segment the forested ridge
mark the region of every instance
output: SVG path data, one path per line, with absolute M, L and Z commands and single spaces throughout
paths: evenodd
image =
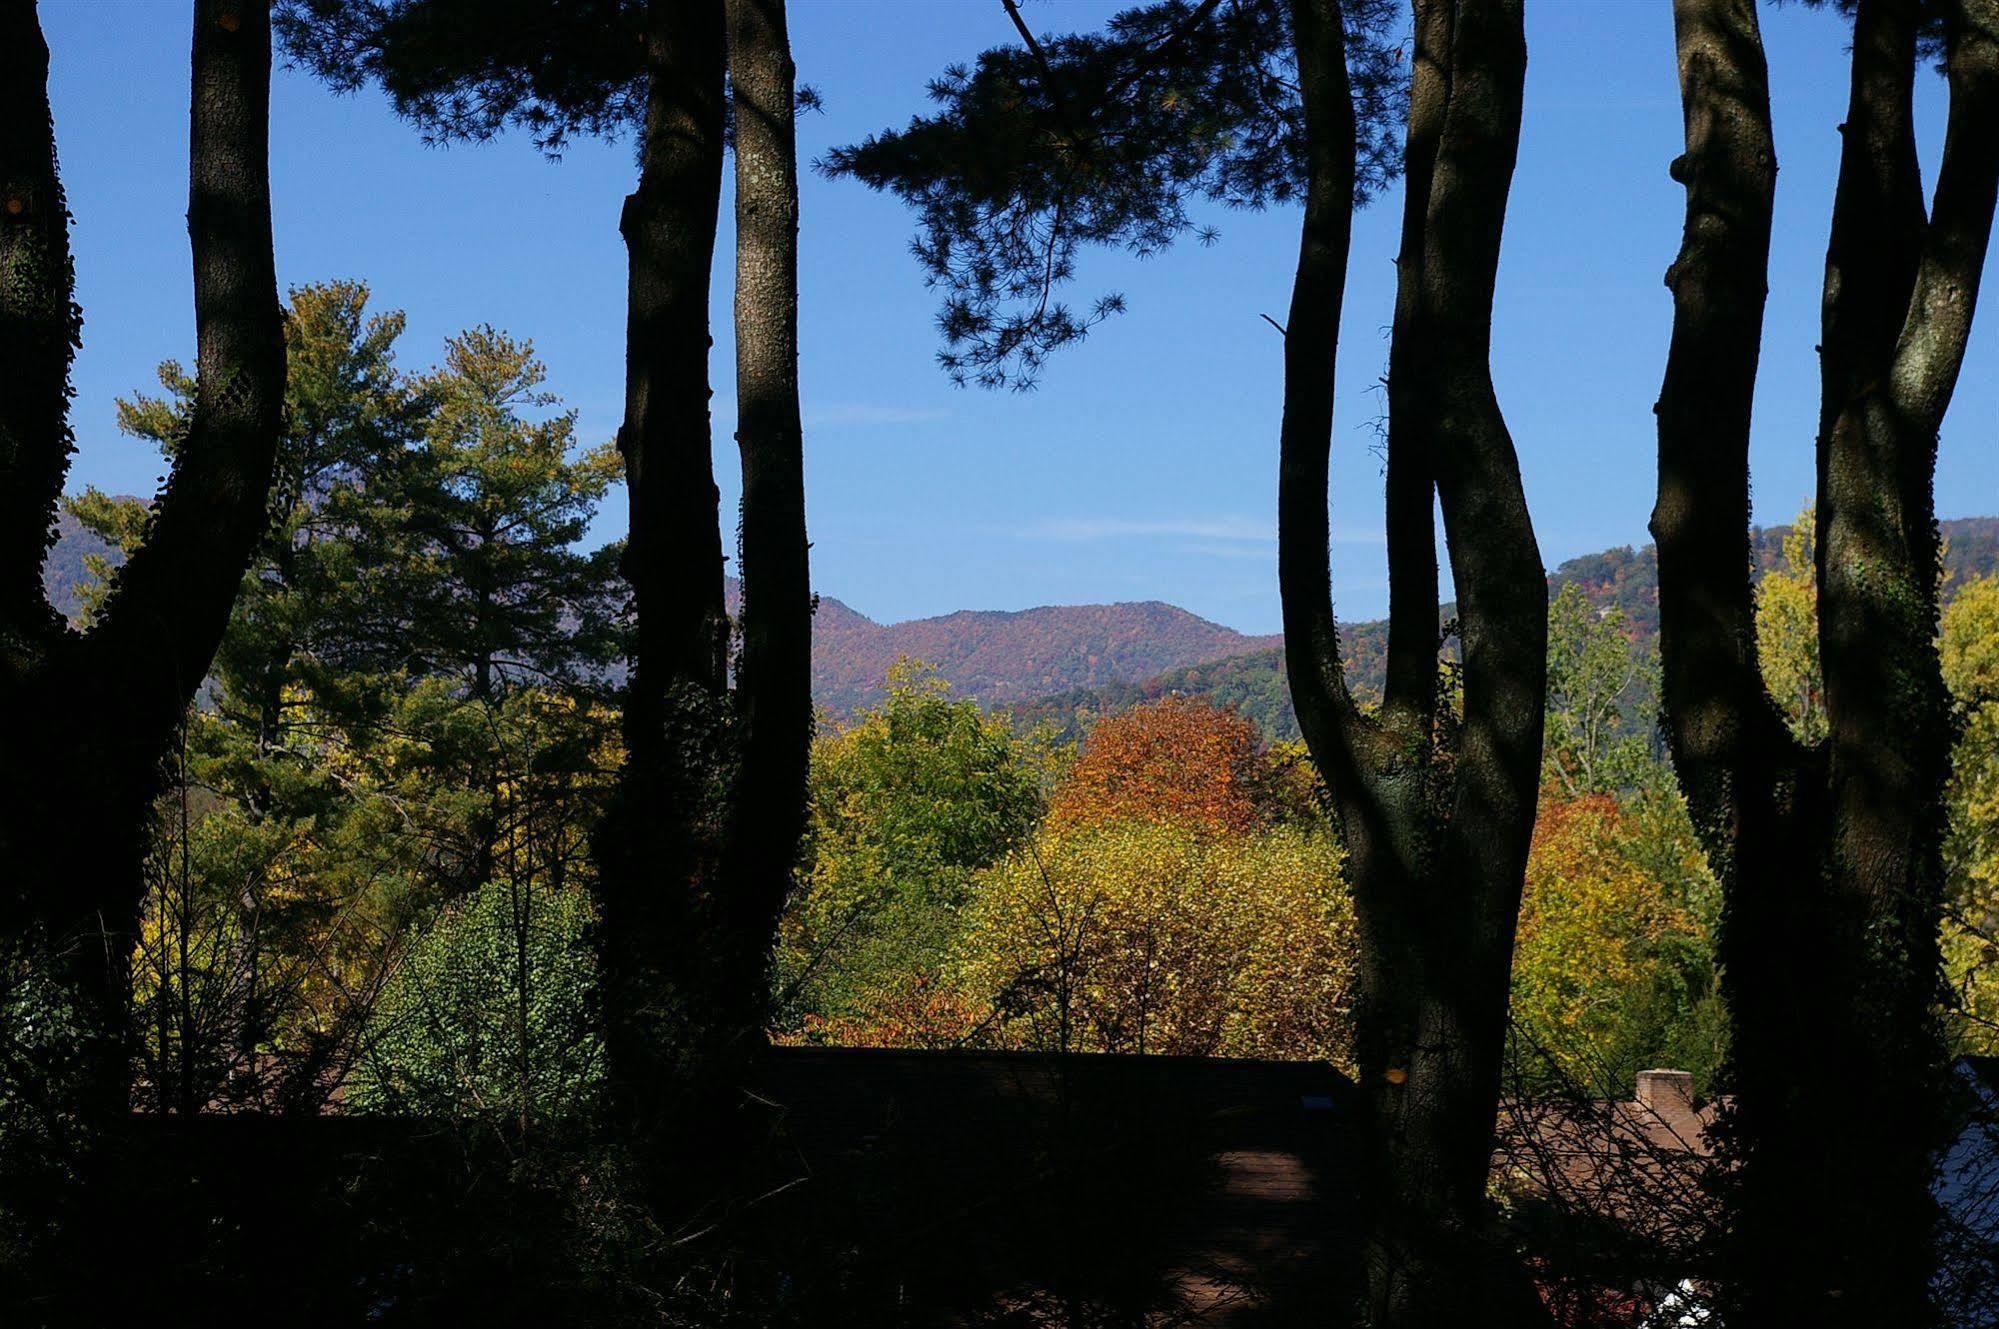
M 1053 724 L 1060 732 L 1073 738 L 1096 717 L 1168 695 L 1204 697 L 1242 711 L 1274 739 L 1293 740 L 1300 735 L 1291 705 L 1280 646 L 1169 669 L 1151 677 L 1071 690 L 1005 706 L 1009 714 L 1025 725 Z M 1657 651 L 1658 597 L 1656 551 L 1649 545 L 1621 546 L 1563 561 L 1548 577 L 1552 594 L 1573 583 L 1595 610 L 1617 610 L 1626 636 L 1641 654 Z M 1947 518 L 1939 524 L 1945 543 L 1946 601 L 1966 582 L 1999 573 L 1999 517 Z M 1354 687 L 1378 698 L 1385 671 L 1386 621 L 1360 621 L 1347 625 L 1343 634 L 1346 667 Z M 1755 528 L 1753 540 L 1758 575 L 1780 565 L 1791 525 Z M 1641 701 L 1630 712 L 1634 732 L 1650 730 L 1654 708 Z
M 1155 603 L 1044 607 L 1020 611 L 967 611 L 882 626 L 828 594 L 816 600 L 813 624 L 813 692 L 815 703 L 840 718 L 882 699 L 889 666 L 903 657 L 929 664 L 960 695 L 1004 710 L 1025 726 L 1051 722 L 1070 739 L 1092 718 L 1170 694 L 1204 697 L 1241 710 L 1276 740 L 1299 737 L 1283 674 L 1281 636 L 1249 637 L 1169 605 Z M 1595 608 L 1620 610 L 1628 638 L 1642 651 L 1657 648 L 1656 556 L 1647 545 L 1618 547 L 1565 560 L 1550 576 L 1551 590 L 1574 582 Z M 112 547 L 64 512 L 42 576 L 52 604 L 68 615 L 79 611 L 89 579 L 88 556 L 118 558 Z M 1965 581 L 1999 572 L 1999 518 L 1975 517 L 1943 520 L 1949 576 L 1945 597 Z M 1378 696 L 1383 676 L 1386 621 L 1359 621 L 1346 630 L 1347 665 L 1356 686 Z M 1789 525 L 1755 530 L 1759 571 L 1779 563 Z

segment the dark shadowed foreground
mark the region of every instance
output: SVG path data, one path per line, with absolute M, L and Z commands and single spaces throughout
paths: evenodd
M 652 1231 L 614 1200 L 616 1163 L 590 1147 L 467 1135 L 444 1122 L 366 1116 L 134 1118 L 120 1150 L 124 1229 L 90 1236 L 125 1250 L 121 1280 L 79 1282 L 59 1241 L 36 1278 L 25 1323 L 98 1324 L 131 1317 L 162 1323 L 270 1320 L 291 1324 L 470 1324 L 1271 1325 L 1321 1321 L 1353 1297 L 1350 1171 L 1351 1084 L 1326 1065 L 1193 1059 L 776 1048 L 758 1069 L 747 1096 L 762 1176 L 748 1203 L 677 1232 Z

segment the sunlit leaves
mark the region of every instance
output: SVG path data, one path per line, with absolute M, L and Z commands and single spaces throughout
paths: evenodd
M 1943 616 L 1941 636 L 1942 665 L 1960 726 L 1947 793 L 1948 831 L 1944 845 L 1947 880 L 1943 940 L 1947 973 L 1958 996 L 1958 1040 L 1965 1051 L 1999 1052 L 1999 581 L 1987 576 L 1959 586 Z
M 286 428 L 280 442 L 269 529 L 246 576 L 158 815 L 135 979 L 144 1090 L 163 1103 L 316 1106 L 353 1059 L 372 1003 L 445 904 L 497 887 L 543 899 L 589 885 L 589 835 L 618 762 L 615 716 L 596 694 L 616 645 L 603 560 L 574 548 L 615 469 L 608 450 L 577 448 L 571 415 L 546 393 L 530 344 L 483 327 L 449 341 L 440 368 L 416 378 L 395 364 L 402 315 L 370 312 L 366 286 L 334 281 L 291 292 Z M 159 370 L 166 394 L 121 402 L 121 425 L 171 456 L 184 435 L 193 386 L 171 361 Z M 144 506 L 87 495 L 72 506 L 88 526 L 117 541 L 144 525 Z
M 1520 915 L 1513 969 L 1513 1021 L 1570 1083 L 1621 1096 L 1642 1066 L 1664 1064 L 1690 1070 L 1704 1081 L 1720 1062 L 1724 1023 L 1717 993 L 1712 938 L 1719 896 L 1677 794 L 1651 792 L 1620 801 L 1604 794 L 1545 802 L 1538 817 Z
M 989 1033 L 997 1042 L 1052 1050 L 1321 1059 L 1345 1064 L 1350 1056 L 1350 1003 L 1357 953 L 1351 904 L 1340 875 L 1340 853 L 1326 833 L 1298 826 L 1218 837 L 1184 823 L 1121 821 L 1047 833 L 983 878 L 958 947 L 960 974 L 969 994 L 994 1013 Z
M 1800 739 L 1811 744 L 1827 735 L 1823 676 L 1820 663 L 1817 618 L 1817 580 L 1814 562 L 1815 511 L 1808 505 L 1797 517 L 1782 541 L 1782 564 L 1765 572 L 1758 585 L 1756 611 L 1758 657 L 1766 687 Z
M 1549 607 L 1548 702 L 1544 751 L 1544 780 L 1569 797 L 1609 793 L 1656 781 L 1661 773 L 1641 728 L 1650 717 L 1632 714 L 1657 692 L 1649 676 L 1657 666 L 1626 637 L 1623 613 L 1615 607 L 1598 610 L 1575 582 L 1566 582 Z M 1639 732 L 1633 733 L 1633 719 L 1640 721 Z
M 1048 820 L 1052 828 L 1125 821 L 1188 825 L 1215 832 L 1242 833 L 1268 818 L 1269 810 L 1263 804 L 1269 777 L 1258 731 L 1248 719 L 1199 699 L 1169 697 L 1102 720 L 1094 727 L 1072 766 L 1051 796 Z
M 935 1041 L 946 1030 L 965 1028 L 939 974 L 975 874 L 1024 841 L 1041 815 L 1044 752 L 968 700 L 954 700 L 945 684 L 920 666 L 904 661 L 890 672 L 888 697 L 845 730 L 824 734 L 813 747 L 807 871 L 781 925 L 777 972 L 780 1020 L 805 1036 L 874 1042 Z

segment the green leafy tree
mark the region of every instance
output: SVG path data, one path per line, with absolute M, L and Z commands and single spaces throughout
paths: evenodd
M 1756 588 L 1756 621 L 1758 656 L 1763 680 L 1800 742 L 1817 743 L 1828 735 L 1820 654 L 1817 579 L 1815 568 L 1815 509 L 1807 504 L 1782 538 L 1781 564 L 1765 571 Z
M 442 368 L 416 379 L 395 368 L 400 314 L 369 314 L 364 285 L 335 283 L 296 289 L 286 323 L 292 365 L 271 526 L 239 594 L 202 705 L 187 717 L 178 773 L 155 825 L 138 969 L 147 1093 L 159 1107 L 190 1111 L 218 1098 L 305 1109 L 324 1100 L 361 1044 L 360 1029 L 408 929 L 448 899 L 501 879 L 516 889 L 560 889 L 587 878 L 575 866 L 618 752 L 593 686 L 611 651 L 610 614 L 596 591 L 599 559 L 574 549 L 612 472 L 605 449 L 577 454 L 571 415 L 550 409 L 530 347 L 484 328 L 451 341 Z M 172 456 L 186 432 L 192 385 L 172 362 L 159 371 L 166 394 L 121 402 L 121 424 Z M 145 523 L 139 505 L 88 492 L 72 509 L 107 538 Z
M 77 587 L 80 610 L 79 618 L 86 624 L 92 621 L 104 603 L 118 564 L 144 541 L 148 508 L 145 503 L 128 497 L 108 495 L 90 485 L 82 494 L 64 496 L 63 507 L 86 530 L 116 549 L 118 558 L 106 552 L 92 551 L 84 555 L 83 564 L 86 577 Z M 182 379 L 190 388 L 192 381 Z
M 1959 725 L 1947 795 L 1948 824 L 1944 850 L 1947 884 L 1943 945 L 1947 972 L 1958 998 L 1955 1042 L 1961 1050 L 1989 1054 L 1999 1049 L 1999 579 L 1985 577 L 1961 585 L 1944 613 L 1941 632 L 1942 669 L 1957 709 Z
M 386 558 L 382 543 L 399 515 L 384 499 L 421 427 L 423 403 L 394 365 L 395 345 L 406 323 L 400 312 L 370 314 L 365 284 L 333 281 L 293 289 L 285 323 L 288 363 L 285 419 L 270 500 L 270 523 L 240 590 L 209 677 L 211 707 L 249 747 L 227 756 L 236 777 L 224 786 L 257 805 L 269 801 L 255 786 L 278 778 L 269 763 L 297 765 L 302 754 L 287 749 L 302 717 L 299 692 L 326 682 L 327 669 L 351 664 L 391 629 L 379 623 L 371 574 Z M 196 383 L 171 359 L 156 372 L 165 395 L 136 394 L 117 403 L 120 431 L 153 444 L 168 461 L 178 456 L 195 408 Z M 89 488 L 65 503 L 83 526 L 129 552 L 146 529 L 146 505 Z M 104 583 L 85 590 L 86 605 L 95 604 L 110 588 Z M 107 584 L 115 574 L 107 567 L 92 567 Z
M 204 703 L 188 715 L 148 856 L 148 906 L 142 920 L 136 980 L 146 1091 L 159 1106 L 192 1111 L 217 1098 L 302 1095 L 348 1028 L 325 1003 L 309 1011 L 308 992 L 327 981 L 355 982 L 388 943 L 385 911 L 408 876 L 384 871 L 385 854 L 350 857 L 356 846 L 339 828 L 360 803 L 356 785 L 343 779 L 331 748 L 368 719 L 354 662 L 367 657 L 378 614 L 366 573 L 385 558 L 382 542 L 397 518 L 379 502 L 416 437 L 423 406 L 394 365 L 402 315 L 370 312 L 365 284 L 334 282 L 295 288 L 286 315 L 286 412 L 269 499 L 269 525 L 244 576 L 206 683 Z M 177 461 L 196 409 L 197 384 L 170 360 L 157 371 L 163 395 L 137 394 L 118 403 L 119 427 Z M 146 505 L 90 489 L 67 503 L 82 525 L 129 551 L 148 526 Z M 307 1070 L 298 1085 L 269 1084 L 265 1049 L 277 1042 L 302 1055 L 285 1064 Z M 312 1027 L 334 1043 L 302 1050 L 297 1037 Z M 108 578 L 85 599 L 99 605 L 115 583 Z M 207 1048 L 191 1048 L 197 1024 Z
M 419 446 L 406 457 L 390 497 L 404 542 L 380 573 L 405 637 L 402 665 L 414 674 L 458 676 L 471 699 L 488 699 L 510 681 L 574 682 L 599 674 L 612 660 L 617 646 L 603 589 L 612 577 L 609 554 L 579 554 L 577 547 L 601 498 L 620 471 L 615 449 L 609 443 L 578 451 L 573 410 L 544 415 L 559 399 L 544 389 L 546 370 L 530 343 L 482 326 L 448 340 L 443 365 L 416 384 L 426 405 Z
M 1655 789 L 1620 800 L 1605 793 L 1543 803 L 1529 864 L 1512 979 L 1512 1020 L 1527 1045 L 1521 1064 L 1533 1080 L 1550 1073 L 1558 1084 L 1604 1097 L 1623 1097 L 1640 1068 L 1665 1065 L 1690 1070 L 1704 1086 L 1719 1066 L 1726 1040 L 1712 945 L 1719 895 L 1680 799 L 1670 790 Z
M 365 1039 L 367 1050 L 348 1086 L 347 1101 L 355 1109 L 451 1120 L 476 1118 L 526 1133 L 573 1117 L 587 1109 L 601 1075 L 602 1041 L 592 1019 L 594 968 L 588 934 L 594 917 L 585 891 L 502 879 L 450 905 L 417 938 L 372 1011 Z
M 585 778 L 592 768 L 569 760 L 594 746 L 589 704 L 560 712 L 584 727 L 565 737 L 553 723 L 520 728 L 502 717 L 512 694 L 524 690 L 585 698 L 600 690 L 618 651 L 610 549 L 587 555 L 577 547 L 604 493 L 619 472 L 614 448 L 577 448 L 574 415 L 542 388 L 547 373 L 529 343 L 482 326 L 448 340 L 442 365 L 415 384 L 425 408 L 417 445 L 404 455 L 377 499 L 380 519 L 394 524 L 369 575 L 371 602 L 383 606 L 396 634 L 378 665 L 421 685 L 394 689 L 377 727 L 386 735 L 419 735 L 416 745 L 395 743 L 398 783 L 414 788 L 414 807 L 447 814 L 429 824 L 431 878 L 448 890 L 476 892 L 495 877 L 505 775 L 524 755 L 504 750 L 506 733 L 532 734 L 556 749 L 526 760 L 554 762 Z M 423 790 L 448 791 L 448 806 Z
M 1643 732 L 1634 732 L 1634 722 L 1649 719 L 1642 706 L 1652 694 L 1649 662 L 1625 635 L 1623 613 L 1615 607 L 1598 610 L 1574 582 L 1565 583 L 1549 607 L 1547 726 L 1543 758 L 1544 780 L 1570 798 L 1609 793 L 1655 781 L 1660 771 Z
M 974 876 L 1026 840 L 1041 815 L 1047 751 L 969 700 L 953 700 L 943 679 L 907 660 L 891 669 L 888 697 L 845 730 L 823 736 L 814 745 L 807 873 L 782 925 L 777 982 L 783 1002 L 779 1020 L 804 1034 L 868 1024 L 940 980 Z

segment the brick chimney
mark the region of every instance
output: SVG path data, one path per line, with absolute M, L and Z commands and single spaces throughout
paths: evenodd
M 1653 1069 L 1639 1071 L 1636 1078 L 1636 1101 L 1642 1107 L 1649 1110 L 1667 1127 L 1690 1142 L 1697 1137 L 1701 1129 L 1701 1123 L 1694 1107 L 1694 1080 L 1691 1072 L 1669 1069 Z

